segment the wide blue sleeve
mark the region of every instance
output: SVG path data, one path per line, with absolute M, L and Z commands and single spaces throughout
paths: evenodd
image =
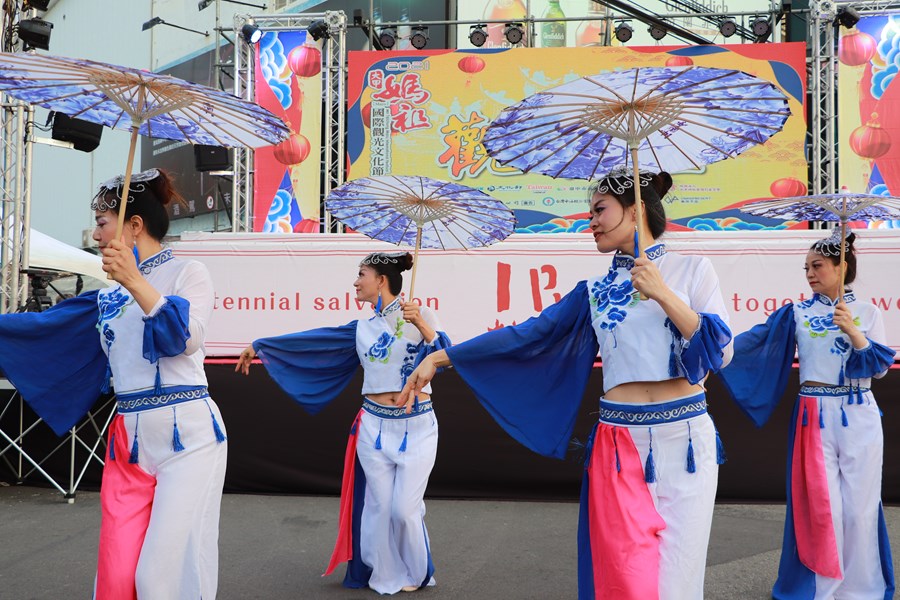
M 356 330 L 357 322 L 353 321 L 345 326 L 321 328 L 274 337 L 257 339 L 253 343 L 253 347 L 269 374 L 285 392 L 311 414 L 316 414 L 344 390 L 360 363 L 356 350 Z
M 59 435 L 65 434 L 88 412 L 100 395 L 104 382 L 108 380 L 106 356 L 103 352 L 96 326 L 98 321 L 97 290 L 63 301 L 43 312 L 0 315 L 0 368 L 33 410 Z
M 718 373 L 733 400 L 756 425 L 761 427 L 770 417 L 784 393 L 793 362 L 796 344 L 793 305 L 788 304 L 771 314 L 766 321 L 737 336 L 734 343 L 734 355 L 730 364 Z
M 869 378 L 883 375 L 893 363 L 896 352 L 889 347 L 869 339 L 869 345 L 861 350 L 853 349 L 848 357 L 845 371 L 847 376 L 852 379 Z
M 189 328 L 190 312 L 190 301 L 178 296 L 167 296 L 159 311 L 152 316 L 144 317 L 143 344 L 142 349 L 143 357 L 152 363 L 158 362 L 159 358 L 177 356 L 185 352 L 187 345 L 187 340 L 191 337 Z
M 590 373 L 599 349 L 592 326 L 586 282 L 582 281 L 571 292 L 537 316 L 517 325 L 495 330 L 449 348 L 447 352 L 455 368 L 493 418 L 515 439 L 530 449 L 544 455 L 560 458 L 564 457 Z
M 720 371 L 724 363 L 724 349 L 733 338 L 730 329 L 717 314 L 699 313 L 699 324 L 697 329 L 691 337 L 680 349 L 679 358 L 683 373 L 691 384 L 697 384 L 705 379 L 708 373 Z

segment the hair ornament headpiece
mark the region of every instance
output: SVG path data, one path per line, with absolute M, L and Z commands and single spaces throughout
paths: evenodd
M 834 227 L 828 237 L 815 242 L 814 247 L 815 251 L 820 254 L 827 257 L 839 257 L 841 253 L 841 232 L 840 227 Z M 849 243 L 844 239 L 844 250 L 846 254 L 850 252 Z
M 605 177 L 598 181 L 596 191 L 602 194 L 604 193 L 623 194 L 626 190 L 634 188 L 634 182 L 633 171 L 621 165 L 616 167 Z M 641 188 L 649 186 L 653 179 L 654 174 L 647 171 L 640 171 L 638 175 Z
M 360 266 L 375 265 L 399 264 L 401 258 L 407 255 L 409 252 L 381 252 L 369 254 L 361 261 Z
M 118 207 L 121 200 L 121 195 L 125 180 L 124 175 L 119 175 L 100 184 L 98 191 L 95 195 L 91 205 L 91 209 L 97 211 L 105 211 L 115 209 Z M 128 200 L 129 204 L 134 201 L 134 197 L 131 192 L 141 193 L 147 190 L 146 182 L 153 180 L 160 175 L 160 171 L 154 167 L 145 171 L 132 175 L 130 185 Z M 114 196 L 108 198 L 107 194 L 112 191 L 116 192 Z

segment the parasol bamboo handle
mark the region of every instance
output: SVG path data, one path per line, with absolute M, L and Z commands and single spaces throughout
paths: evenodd
M 846 229 L 847 223 L 846 218 L 841 218 L 841 233 L 840 256 L 840 282 L 839 295 L 837 301 L 839 302 L 843 300 L 845 289 L 845 276 L 846 272 L 845 265 L 845 255 Z M 844 211 L 846 214 L 846 199 L 844 199 L 845 210 Z
M 418 264 L 418 256 L 421 245 L 422 229 L 421 227 L 417 227 L 416 239 L 414 252 L 410 288 L 410 294 L 409 301 L 412 302 L 414 298 L 414 292 L 417 268 Z
M 640 175 L 638 161 L 638 149 L 636 145 L 632 145 L 631 152 L 633 171 L 633 177 L 636 217 L 635 244 L 634 253 L 635 259 L 644 256 L 644 246 L 642 238 L 643 230 L 643 205 L 641 196 Z M 641 293 L 639 294 L 640 301 L 649 299 L 645 294 Z
M 120 240 L 123 232 L 127 206 L 127 201 L 130 191 L 130 186 L 135 152 L 138 135 L 139 126 L 133 124 L 131 131 L 130 145 L 123 185 L 122 200 L 119 209 L 115 239 Z M 112 279 L 112 275 L 108 273 L 107 277 L 108 281 Z

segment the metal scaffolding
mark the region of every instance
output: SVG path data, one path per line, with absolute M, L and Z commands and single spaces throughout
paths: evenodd
M 346 47 L 347 17 L 342 11 L 327 11 L 323 13 L 254 16 L 238 14 L 234 21 L 234 95 L 253 101 L 254 71 L 253 46 L 244 42 L 239 33 L 245 24 L 252 23 L 262 31 L 292 31 L 303 30 L 316 21 L 324 21 L 328 26 L 329 34 L 324 40 L 322 51 L 322 81 L 323 119 L 321 153 L 322 174 L 321 199 L 327 196 L 330 191 L 344 182 L 344 143 L 346 135 Z M 233 164 L 232 215 L 232 231 L 237 232 L 253 231 L 253 150 L 246 148 L 237 148 L 234 152 Z M 331 232 L 337 225 L 326 213 L 323 217 L 324 231 Z

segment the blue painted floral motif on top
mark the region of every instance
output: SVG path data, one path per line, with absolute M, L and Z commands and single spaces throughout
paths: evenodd
M 418 346 L 415 344 L 407 343 L 406 350 L 406 356 L 404 357 L 400 372 L 402 385 L 406 384 L 408 378 L 414 370 L 415 366 L 415 361 L 418 354 Z
M 98 329 L 102 324 L 117 318 L 123 314 L 127 306 L 135 301 L 131 296 L 123 292 L 123 288 L 120 286 L 107 293 L 98 294 L 98 306 L 99 310 Z
M 639 294 L 634 288 L 629 277 L 617 282 L 621 272 L 612 268 L 603 279 L 594 283 L 590 290 L 590 302 L 596 314 L 600 317 L 599 324 L 600 328 L 614 333 L 619 324 L 623 322 L 628 314 L 626 309 L 635 306 L 639 301 Z M 618 344 L 614 336 L 614 345 Z
M 843 355 L 850 350 L 850 343 L 844 336 L 839 336 L 835 338 L 833 346 L 830 350 L 831 354 Z
M 405 322 L 403 319 L 398 319 L 393 334 L 384 331 L 366 353 L 366 357 L 372 362 L 388 363 L 392 346 L 396 339 L 402 338 L 403 333 L 402 329 Z

